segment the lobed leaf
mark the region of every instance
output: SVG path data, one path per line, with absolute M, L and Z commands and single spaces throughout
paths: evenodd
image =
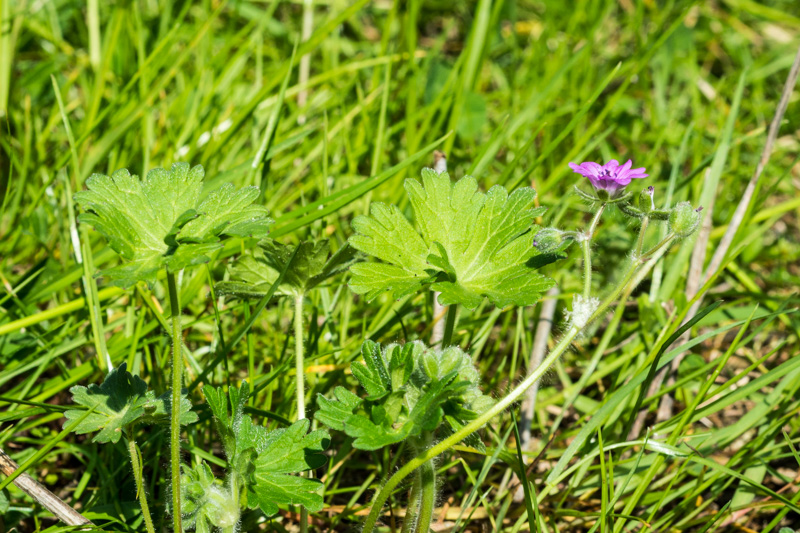
M 84 418 L 73 431 L 77 434 L 99 432 L 92 440 L 99 443 L 118 442 L 124 430 L 138 423 L 161 423 L 169 420 L 171 405 L 171 395 L 169 391 L 158 397 L 150 390 L 142 379 L 129 373 L 124 363 L 109 373 L 101 385 L 73 386 L 70 391 L 76 404 L 94 411 Z M 180 406 L 180 422 L 184 425 L 197 421 L 197 415 L 191 409 L 191 403 L 183 394 Z M 86 413 L 84 409 L 70 409 L 64 413 L 68 421 L 79 419 Z
M 239 259 L 231 270 L 231 281 L 221 282 L 215 285 L 215 290 L 221 294 L 228 294 L 240 298 L 262 298 L 285 269 L 286 273 L 276 293 L 285 296 L 298 296 L 304 294 L 329 278 L 344 270 L 356 260 L 356 250 L 346 244 L 330 256 L 330 244 L 328 240 L 313 242 L 303 241 L 297 247 L 297 252 L 292 259 L 295 248 L 269 239 L 260 242 L 256 248 Z
M 301 504 L 314 512 L 322 508 L 321 481 L 293 475 L 309 470 L 318 468 L 326 463 L 327 458 L 323 453 L 329 442 L 329 435 L 323 430 L 308 432 L 309 420 L 301 420 L 284 429 L 270 430 L 253 422 L 252 418 L 243 412 L 250 395 L 249 384 L 244 380 L 239 387 L 229 387 L 226 395 L 221 388 L 206 386 L 202 389 L 210 408 L 215 417 L 217 428 L 220 433 L 234 483 L 240 483 L 251 495 L 247 503 L 252 507 L 258 507 L 268 515 L 276 514 L 279 504 Z
M 228 183 L 200 200 L 205 170 L 199 165 L 191 168 L 185 163 L 174 163 L 170 170 L 160 168 L 151 170 L 143 181 L 123 168 L 109 176 L 95 174 L 86 180 L 87 190 L 76 193 L 73 199 L 87 211 L 78 216 L 79 222 L 91 225 L 107 239 L 110 246 L 125 260 L 120 266 L 99 272 L 117 286 L 128 287 L 139 281 L 154 282 L 158 271 L 165 267 L 171 272 L 209 261 L 209 256 L 221 247 L 220 240 L 221 236 L 260 237 L 265 236 L 272 222 L 267 216 L 266 208 L 253 204 L 259 193 L 256 187 L 248 187 L 238 190 Z
M 406 180 L 405 185 L 419 230 L 419 234 L 396 206 L 372 203 L 369 216 L 357 216 L 351 224 L 356 233 L 348 240 L 354 248 L 380 259 L 382 263 L 355 264 L 352 268 L 351 290 L 371 300 L 386 290 L 398 299 L 413 293 L 426 285 L 441 293 L 439 300 L 442 305 L 461 304 L 473 310 L 485 297 L 498 307 L 532 305 L 555 283 L 535 270 L 560 257 L 554 254 L 542 255 L 532 244 L 537 227 L 533 223 L 534 218 L 543 214 L 544 209 L 535 207 L 535 190 L 528 188 L 518 189 L 509 195 L 504 186 L 494 186 L 485 194 L 479 191 L 476 179 L 465 177 L 453 184 L 446 172 L 439 174 L 431 169 L 422 169 L 422 183 L 412 179 Z
M 254 482 L 252 489 L 257 497 L 258 505 L 266 515 L 271 515 L 277 512 L 279 504 L 299 504 L 314 512 L 319 511 L 324 506 L 320 491 L 323 485 L 319 480 L 300 477 L 291 474 L 318 468 L 327 462 L 327 457 L 323 454 L 329 443 L 329 437 L 326 431 L 320 430 L 309 432 L 310 420 L 303 419 L 286 428 L 270 432 L 266 443 L 255 462 Z
M 482 393 L 478 387 L 479 377 L 470 357 L 456 346 L 442 350 L 429 348 L 419 341 L 402 345 L 391 345 L 382 350 L 380 346 L 372 341 L 365 341 L 362 346 L 363 364 L 354 361 L 350 369 L 368 395 L 363 399 L 341 387 L 335 388 L 333 400 L 318 394 L 317 420 L 329 427 L 343 432 L 354 438 L 353 446 L 359 449 L 373 450 L 411 438 L 416 440 L 425 432 L 434 433 L 441 428 L 446 431 L 445 423 L 451 428 L 459 427 L 490 407 L 495 402 Z

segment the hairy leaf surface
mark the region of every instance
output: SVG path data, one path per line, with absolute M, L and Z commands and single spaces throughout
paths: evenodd
M 323 453 L 329 443 L 329 435 L 323 430 L 308 432 L 309 420 L 301 420 L 284 429 L 270 430 L 254 423 L 244 410 L 250 395 L 249 384 L 244 380 L 239 387 L 229 387 L 227 395 L 219 388 L 207 386 L 202 389 L 215 418 L 234 482 L 239 483 L 248 491 L 248 506 L 259 508 L 268 515 L 276 514 L 280 504 L 300 504 L 313 511 L 321 510 L 323 503 L 321 493 L 322 483 L 318 480 L 301 477 L 296 474 L 323 466 L 328 459 Z
M 137 423 L 150 424 L 168 422 L 171 408 L 171 392 L 168 391 L 157 398 L 142 379 L 129 373 L 124 363 L 109 373 L 101 385 L 92 384 L 88 388 L 83 386 L 74 386 L 70 389 L 75 403 L 88 409 L 94 409 L 73 431 L 77 434 L 99 432 L 92 440 L 99 443 L 118 442 L 126 428 Z M 191 404 L 186 397 L 182 395 L 180 409 L 180 422 L 185 425 L 197 421 L 197 415 L 191 409 Z M 68 421 L 78 419 L 86 413 L 84 409 L 71 409 L 64 412 Z
M 471 309 L 477 307 L 485 297 L 498 307 L 531 305 L 540 299 L 542 293 L 555 284 L 535 270 L 559 257 L 555 255 L 542 255 L 532 244 L 537 228 L 533 223 L 534 218 L 543 214 L 544 208 L 535 208 L 535 191 L 530 188 L 517 189 L 509 195 L 504 187 L 496 185 L 486 193 L 479 192 L 475 178 L 465 177 L 453 184 L 446 172 L 438 174 L 433 169 L 423 169 L 421 183 L 412 179 L 406 180 L 405 186 L 419 231 L 415 229 L 396 206 L 372 203 L 369 216 L 356 216 L 352 225 L 356 233 L 348 240 L 354 248 L 380 259 L 382 263 L 364 263 L 351 266 L 350 289 L 371 299 L 388 290 L 398 299 L 417 291 L 426 285 L 441 293 L 439 300 L 442 305 L 461 304 Z
M 299 504 L 314 512 L 321 510 L 323 506 L 321 491 L 323 484 L 318 480 L 291 475 L 323 466 L 328 459 L 323 453 L 329 442 L 329 437 L 326 431 L 319 430 L 308 433 L 310 421 L 304 418 L 287 428 L 273 431 L 269 434 L 267 443 L 255 462 L 254 484 L 253 489 L 258 499 L 258 504 L 264 513 L 270 515 L 278 512 L 278 504 Z
M 185 163 L 175 163 L 170 170 L 152 169 L 143 180 L 123 169 L 114 172 L 111 177 L 98 174 L 93 175 L 85 181 L 88 189 L 75 194 L 75 201 L 87 211 L 77 217 L 83 223 L 89 224 L 106 237 L 110 245 L 125 261 L 119 266 L 99 272 L 117 285 L 127 287 L 139 281 L 154 282 L 158 271 L 165 267 L 171 272 L 209 261 L 209 255 L 221 247 L 220 240 L 222 236 L 261 237 L 267 234 L 271 222 L 264 207 L 253 203 L 260 193 L 254 186 L 237 190 L 230 184 L 224 185 L 201 200 L 204 172 L 200 165 L 191 168 Z
M 353 446 L 360 449 L 373 450 L 411 438 L 418 438 L 425 432 L 448 431 L 457 429 L 490 407 L 494 401 L 479 390 L 479 376 L 470 357 L 456 346 L 442 350 L 428 348 L 419 341 L 402 346 L 394 344 L 383 349 L 373 341 L 365 341 L 362 347 L 363 364 L 355 361 L 351 366 L 353 373 L 367 394 L 363 399 L 341 387 L 336 388 L 332 400 L 319 395 L 316 419 L 331 428 L 342 431 L 354 438 Z

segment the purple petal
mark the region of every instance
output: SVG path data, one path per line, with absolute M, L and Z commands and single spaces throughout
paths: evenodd
M 596 177 L 599 171 L 602 167 L 598 164 L 593 162 L 584 162 L 579 165 L 574 163 L 569 163 L 569 167 L 575 172 L 580 174 L 588 178 Z
M 588 178 L 594 188 L 600 190 L 605 190 L 613 196 L 619 191 L 623 190 L 634 179 L 647 177 L 644 167 L 632 169 L 632 160 L 628 160 L 621 166 L 617 160 L 613 159 L 603 165 L 593 162 L 585 162 L 578 164 L 570 162 L 569 167 L 576 173 Z
M 642 178 L 647 177 L 650 175 L 644 173 L 646 169 L 644 168 L 646 167 L 639 167 L 641 168 L 631 169 L 629 172 L 629 176 L 632 178 Z

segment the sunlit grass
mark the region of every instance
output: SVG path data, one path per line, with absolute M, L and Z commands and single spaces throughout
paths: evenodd
M 366 3 L 324 2 L 315 7 L 313 36 L 291 56 L 301 31 L 302 3 L 230 2 L 2 2 L 0 74 L 2 217 L 0 221 L 0 447 L 21 464 L 45 446 L 53 446 L 27 470 L 87 517 L 114 531 L 143 531 L 125 446 L 98 446 L 78 437 L 59 438 L 69 386 L 103 381 L 102 344 L 115 366 L 124 362 L 159 394 L 169 387 L 170 342 L 164 316 L 167 283 L 123 291 L 98 280 L 96 289 L 84 283 L 84 267 L 76 264 L 69 203 L 89 175 L 125 167 L 138 174 L 179 161 L 205 165 L 208 190 L 224 182 L 259 186 L 276 222 L 272 235 L 286 243 L 329 237 L 336 249 L 352 233 L 349 222 L 375 200 L 405 205 L 401 182 L 432 163 L 434 148 L 446 151 L 451 176 L 475 175 L 484 191 L 492 185 L 534 185 L 547 212 L 542 225 L 581 227 L 589 222 L 567 162 L 631 158 L 648 169 L 658 202 L 705 204 L 712 223 L 704 264 L 712 257 L 756 165 L 800 36 L 800 11 L 794 2 L 583 2 Z M 705 290 L 705 303 L 722 302 L 691 329 L 690 340 L 667 343 L 690 308 L 686 293 L 693 239 L 658 265 L 630 298 L 561 359 L 539 388 L 527 462 L 542 531 L 712 530 L 740 526 L 764 532 L 800 523 L 796 483 L 800 470 L 800 380 L 798 296 L 800 249 L 796 126 L 800 116 L 794 91 L 775 149 L 724 266 Z M 253 310 L 251 305 L 210 294 L 211 281 L 225 278 L 225 263 L 243 250 L 242 241 L 230 241 L 213 264 L 186 272 L 181 283 L 187 353 L 185 375 L 201 420 L 186 431 L 185 459 L 224 463 L 197 386 L 252 381 L 251 414 L 275 428 L 293 419 L 295 397 L 291 301 L 271 303 L 228 357 L 216 357 Z M 346 371 L 365 337 L 382 343 L 430 338 L 433 316 L 431 297 L 381 298 L 369 305 L 336 281 L 308 296 L 307 402 L 338 385 L 356 385 Z M 441 520 L 455 531 L 528 531 L 528 514 L 514 471 L 520 469 L 509 413 L 484 431 L 486 454 L 460 449 L 439 462 Z M 484 391 L 498 398 L 525 375 L 540 307 L 501 310 L 486 304 L 462 313 L 453 336 L 482 370 Z M 320 531 L 356 529 L 374 490 L 410 453 L 356 452 L 337 434 L 324 478 L 327 509 L 313 517 Z M 167 530 L 168 432 L 154 430 L 139 440 L 156 529 Z M 600 292 L 620 274 L 613 269 L 629 248 L 625 219 L 612 212 L 598 233 L 594 288 Z M 31 531 L 57 527 L 50 514 L 11 486 L 9 510 L 0 514 L 4 528 Z M 569 258 L 545 269 L 560 285 L 553 336 L 563 330 L 565 305 L 582 287 L 579 253 L 574 248 Z M 119 261 L 95 232 L 76 233 L 94 271 Z M 673 380 L 650 392 L 652 361 L 668 362 L 685 341 L 684 358 Z M 298 519 L 294 508 L 263 524 L 246 515 L 242 531 L 287 528 Z M 311 53 L 309 84 L 297 85 L 297 63 Z M 262 167 L 250 166 L 277 118 Z M 650 410 L 639 435 L 628 435 L 639 408 Z M 94 328 L 86 301 L 96 297 L 101 307 Z M 407 494 L 401 490 L 390 511 L 400 517 Z M 713 385 L 706 382 L 723 357 L 729 357 Z M 667 395 L 675 401 L 671 410 L 657 411 Z M 296 104 L 302 90 L 309 92 L 305 107 Z

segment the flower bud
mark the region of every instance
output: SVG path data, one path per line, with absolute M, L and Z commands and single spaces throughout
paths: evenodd
M 544 228 L 538 232 L 534 239 L 533 244 L 538 250 L 544 253 L 552 252 L 558 250 L 565 241 L 563 232 L 554 228 Z
M 639 209 L 645 213 L 648 213 L 655 210 L 654 197 L 654 186 L 649 186 L 641 191 L 639 198 Z
M 669 217 L 669 222 L 670 230 L 676 234 L 680 238 L 684 238 L 689 236 L 696 231 L 699 226 L 701 218 L 700 212 L 703 208 L 693 209 L 689 202 L 681 202 L 674 207 Z

